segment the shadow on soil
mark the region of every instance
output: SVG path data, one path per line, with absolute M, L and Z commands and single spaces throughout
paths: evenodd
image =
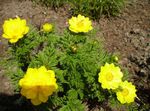
M 9 95 L 2 93 L 0 93 L 0 111 L 33 111 L 33 106 L 30 105 L 32 104 L 30 104 L 24 100 L 25 99 L 18 94 L 13 95 Z

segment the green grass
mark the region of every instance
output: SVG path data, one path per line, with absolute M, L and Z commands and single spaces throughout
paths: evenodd
M 62 6 L 66 3 L 67 3 L 68 0 L 31 0 L 34 2 L 43 4 L 47 6 L 49 6 L 55 9 L 56 9 Z
M 91 17 L 93 19 L 99 19 L 102 15 L 106 15 L 109 16 L 113 15 L 113 16 L 118 14 L 122 9 L 124 6 L 125 0 L 32 0 L 43 4 L 46 4 L 44 5 L 49 6 L 55 9 L 56 9 L 64 5 L 64 4 L 68 4 L 69 5 L 71 10 L 70 11 L 71 14 L 74 15 L 83 14 L 85 16 Z
M 77 14 L 81 13 L 82 14 L 90 17 L 94 19 L 99 19 L 102 15 L 106 15 L 109 16 L 113 15 L 113 16 L 118 14 L 120 12 L 124 5 L 124 0 L 74 0 L 69 2 L 73 3 L 72 4 L 72 8 L 73 14 L 77 15 Z

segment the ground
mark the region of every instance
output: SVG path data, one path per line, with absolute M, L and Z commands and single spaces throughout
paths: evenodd
M 137 93 L 139 98 L 142 102 L 137 101 L 137 104 L 141 105 L 142 104 L 149 104 L 150 102 L 150 45 L 150 0 L 129 0 L 129 2 L 118 16 L 114 17 L 103 17 L 98 21 L 93 21 L 93 25 L 98 28 L 97 36 L 103 39 L 105 48 L 109 52 L 116 53 L 119 57 L 119 63 L 130 71 L 130 79 L 136 86 L 138 91 Z M 70 16 L 67 12 L 68 11 L 68 7 L 61 8 L 56 11 L 36 4 L 28 0 L 0 0 L 0 41 L 0 61 L 3 57 L 7 56 L 6 52 L 7 48 L 7 41 L 1 38 L 2 32 L 2 25 L 5 19 L 12 18 L 18 16 L 27 19 L 27 22 L 40 28 L 41 24 L 45 22 L 49 22 L 54 23 L 57 28 L 60 32 L 68 25 L 67 21 Z M 3 69 L 0 64 L 0 95 L 6 94 L 10 96 L 14 93 L 9 79 L 5 75 Z M 2 99 L 0 99 L 0 109 L 3 104 Z

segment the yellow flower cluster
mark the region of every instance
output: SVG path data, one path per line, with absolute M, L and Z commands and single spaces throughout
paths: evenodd
M 6 20 L 3 25 L 3 35 L 2 36 L 7 39 L 8 39 L 10 43 L 15 43 L 26 34 L 28 33 L 29 29 L 29 28 L 26 24 L 26 20 L 25 19 L 21 19 L 18 17 L 14 19 L 12 19 Z
M 53 28 L 52 24 L 46 23 L 42 26 L 42 30 L 45 32 L 51 32 Z
M 77 17 L 73 17 L 70 19 L 69 20 L 69 30 L 71 30 L 73 32 L 77 33 L 84 32 L 88 32 L 93 29 L 92 24 L 88 17 L 85 17 L 79 14 Z
M 116 66 L 112 63 L 110 64 L 106 63 L 105 65 L 101 67 L 101 73 L 100 71 L 98 80 L 101 84 L 103 89 L 113 89 L 113 90 L 117 89 L 116 92 L 117 98 L 122 104 L 127 103 L 134 102 L 135 97 L 137 97 L 136 92 L 135 86 L 133 85 L 132 84 L 132 83 L 125 81 L 124 83 L 122 80 L 123 74 L 120 69 L 120 68 Z
M 21 92 L 21 94 L 27 98 L 27 99 L 31 99 L 32 104 L 37 105 L 41 104 L 42 102 L 44 103 L 48 100 L 48 96 L 52 95 L 52 94 L 58 87 L 56 83 L 56 79 L 55 76 L 54 71 L 50 70 L 48 70 L 43 66 L 41 66 L 41 67 L 37 69 L 38 68 L 28 68 L 28 69 L 24 77 L 19 81 L 19 85 L 22 87 Z

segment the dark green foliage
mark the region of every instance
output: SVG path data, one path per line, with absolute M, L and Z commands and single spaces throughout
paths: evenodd
M 85 106 L 84 106 L 80 100 L 76 99 L 75 100 L 71 100 L 67 101 L 67 105 L 65 105 L 60 109 L 58 110 L 61 111 L 84 111 Z
M 120 12 L 122 7 L 124 6 L 124 1 L 126 0 L 73 0 L 73 1 L 71 0 L 69 1 L 72 1 L 72 5 L 73 13 L 74 14 L 76 15 L 80 13 L 81 14 L 88 16 L 94 19 L 97 19 L 101 17 L 103 13 L 104 14 L 109 16 L 111 15 L 115 15 L 119 13 L 117 12 Z
M 56 9 L 64 5 L 68 0 L 31 0 L 38 3 L 41 3 L 47 6 L 49 6 L 55 9 Z

